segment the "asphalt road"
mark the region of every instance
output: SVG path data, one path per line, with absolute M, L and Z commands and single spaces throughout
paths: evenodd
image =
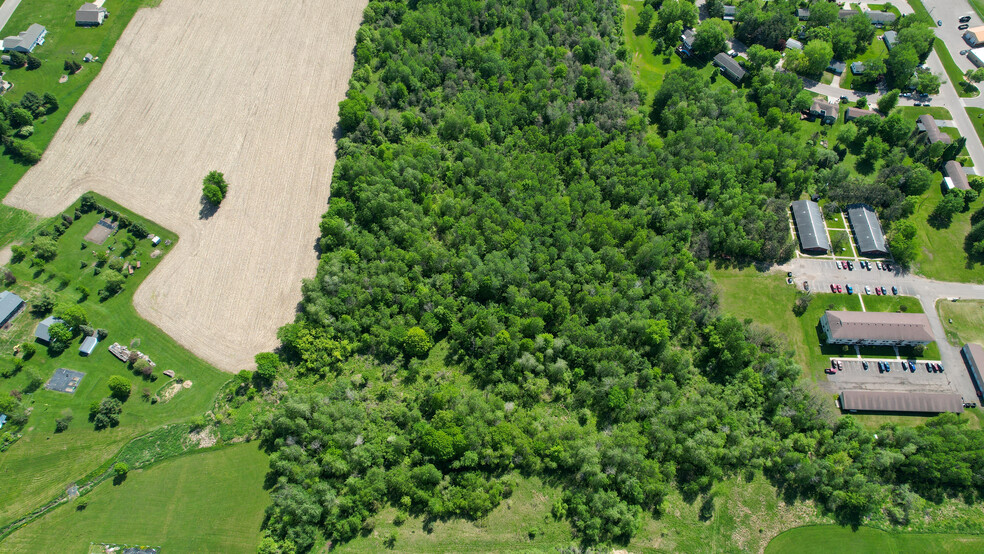
M 21 1 L 22 0 L 5 0 L 1 6 L 0 4 L 0 30 L 4 27 Z
M 984 300 L 984 285 L 945 282 L 933 280 L 907 273 L 874 269 L 870 271 L 862 270 L 856 261 L 854 271 L 838 269 L 833 259 L 797 258 L 777 268 L 783 272 L 792 271 L 795 284 L 801 288 L 803 281 L 808 281 L 813 292 L 829 292 L 831 283 L 844 285 L 850 283 L 855 289 L 855 294 L 863 294 L 865 286 L 884 286 L 891 295 L 891 286 L 896 286 L 901 294 L 918 298 L 928 318 L 938 346 L 947 378 L 957 392 L 967 401 L 977 401 L 976 392 L 960 353 L 959 346 L 953 346 L 948 342 L 936 308 L 937 300 L 953 298 Z M 838 256 L 838 259 L 851 259 L 851 256 Z

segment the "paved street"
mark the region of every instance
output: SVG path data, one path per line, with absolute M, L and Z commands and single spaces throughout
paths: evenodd
M 0 4 L 0 30 L 4 27 L 13 13 L 22 0 L 5 0 L 1 6 Z M 16 33 L 7 33 L 11 35 Z
M 865 286 L 885 286 L 890 295 L 892 286 L 898 287 L 900 294 L 918 298 L 928 318 L 938 346 L 947 378 L 954 388 L 967 401 L 977 401 L 976 393 L 959 350 L 959 346 L 950 345 L 946 339 L 944 330 L 936 309 L 936 300 L 955 298 L 984 300 L 984 285 L 945 282 L 928 279 L 908 273 L 896 271 L 862 270 L 856 261 L 854 271 L 838 269 L 832 259 L 797 258 L 777 268 L 783 272 L 790 271 L 797 286 L 802 286 L 802 281 L 808 281 L 813 292 L 830 292 L 830 283 L 854 285 L 856 294 L 863 294 Z M 851 256 L 838 256 L 838 259 L 849 259 Z

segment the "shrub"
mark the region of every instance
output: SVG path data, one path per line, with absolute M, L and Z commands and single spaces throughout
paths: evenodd
M 26 342 L 21 344 L 22 359 L 29 360 L 36 352 L 37 348 L 35 344 L 28 342 Z
M 132 389 L 132 386 L 129 380 L 119 375 L 114 375 L 109 378 L 108 383 L 108 387 L 113 397 L 121 401 L 126 401 L 130 394 Z
M 10 142 L 9 148 L 13 157 L 26 164 L 33 165 L 39 161 L 42 154 L 41 150 L 31 142 L 15 139 Z
M 37 317 L 41 317 L 48 314 L 53 310 L 55 302 L 53 294 L 49 290 L 44 290 L 31 300 L 32 305 L 31 312 Z
M 11 51 L 9 55 L 10 57 L 10 63 L 11 67 L 15 68 L 19 68 L 24 66 L 28 62 L 24 54 L 16 51 Z
M 38 371 L 32 368 L 27 371 L 28 382 L 24 390 L 28 393 L 36 391 L 44 384 L 44 380 Z M 17 362 L 23 363 L 23 360 L 17 360 Z
M 56 433 L 60 433 L 67 430 L 73 418 L 73 415 L 71 409 L 66 409 L 62 411 L 61 416 L 55 420 L 56 425 L 55 430 Z
M 114 473 L 119 476 L 127 474 L 129 470 L 129 466 L 124 462 L 117 462 L 114 466 Z
M 76 510 L 79 511 L 85 510 L 87 507 L 89 502 L 87 498 L 82 498 L 77 502 L 76 506 Z
M 108 331 L 107 330 L 102 328 L 98 328 L 97 330 L 96 328 L 96 334 L 97 338 L 101 341 L 105 339 L 108 335 Z

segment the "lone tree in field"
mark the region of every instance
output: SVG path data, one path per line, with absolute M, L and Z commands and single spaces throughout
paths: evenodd
M 203 179 L 203 195 L 207 201 L 216 206 L 219 206 L 221 202 L 225 197 L 228 189 L 228 183 L 225 181 L 223 172 L 213 170 Z

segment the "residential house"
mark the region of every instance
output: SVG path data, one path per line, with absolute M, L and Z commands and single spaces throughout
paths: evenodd
M 837 75 L 841 75 L 845 71 L 847 66 L 845 62 L 837 61 L 832 60 L 828 66 L 826 70 Z
M 43 44 L 47 31 L 45 27 L 36 23 L 29 26 L 27 30 L 22 32 L 17 35 L 4 38 L 2 42 L 2 49 L 5 51 L 15 51 L 23 53 L 32 53 L 36 46 Z
M 713 62 L 727 78 L 736 84 L 738 84 L 744 79 L 746 72 L 735 59 L 722 52 L 718 54 L 713 58 Z
M 839 106 L 826 100 L 821 98 L 814 99 L 814 101 L 810 109 L 810 116 L 820 119 L 821 124 L 833 125 L 835 123 L 838 116 Z
M 726 5 L 723 8 L 723 21 L 735 21 L 736 17 L 736 6 Z
M 848 19 L 859 13 L 861 13 L 856 10 L 850 9 L 841 9 L 838 13 L 838 17 L 842 20 Z
M 871 312 L 827 310 L 819 321 L 828 344 L 861 345 L 868 346 L 911 346 L 928 344 L 935 341 L 928 317 L 924 314 L 893 312 Z
M 695 37 L 695 32 L 691 29 L 686 29 L 681 36 L 681 46 L 679 47 L 679 51 L 687 56 L 691 56 L 693 53 L 693 45 Z
M 896 16 L 894 13 L 881 11 L 867 11 L 863 13 L 871 22 L 871 23 L 877 27 L 882 27 L 892 23 L 896 20 Z
M 947 190 L 951 190 L 955 188 L 962 190 L 970 190 L 969 182 L 966 174 L 961 164 L 953 160 L 945 162 L 943 169 L 944 175 L 943 187 Z
M 928 114 L 924 114 L 917 117 L 916 132 L 925 132 L 926 140 L 931 144 L 938 142 L 942 142 L 945 144 L 952 144 L 952 138 L 947 134 L 940 131 L 934 118 Z
M 853 75 L 859 75 L 864 73 L 865 69 L 863 62 L 857 61 L 851 63 L 851 71 Z
M 849 107 L 845 110 L 844 121 L 849 122 L 858 118 L 870 115 L 878 115 L 877 112 L 870 110 L 854 107 Z
M 101 25 L 108 14 L 106 8 L 91 2 L 86 2 L 77 10 L 75 20 L 77 26 L 97 26 Z
M 797 9 L 797 16 L 800 21 L 805 21 L 809 19 L 810 14 L 810 10 L 809 9 L 799 8 L 801 9 Z
M 50 343 L 51 338 L 49 332 L 50 326 L 59 323 L 64 323 L 64 321 L 52 316 L 50 316 L 40 322 L 35 330 L 35 337 L 38 341 L 46 344 Z
M 798 40 L 794 38 L 790 38 L 786 40 L 786 48 L 788 49 L 803 50 L 803 43 Z
M 882 37 L 887 49 L 891 51 L 897 43 L 897 32 L 890 30 L 884 33 L 883 37 Z

